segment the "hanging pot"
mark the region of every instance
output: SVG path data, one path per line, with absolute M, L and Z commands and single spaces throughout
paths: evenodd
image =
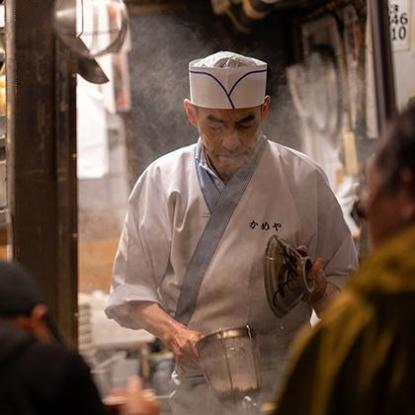
M 75 54 L 89 58 L 93 58 L 120 51 L 125 40 L 128 29 L 128 15 L 126 6 L 122 0 L 55 0 L 53 12 L 53 25 L 56 32 L 59 37 Z

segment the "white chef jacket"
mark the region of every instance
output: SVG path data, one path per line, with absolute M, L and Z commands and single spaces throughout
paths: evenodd
M 260 366 L 266 368 L 277 367 L 284 360 L 288 347 L 298 328 L 310 319 L 312 309 L 308 304 L 300 303 L 283 318 L 274 316 L 268 304 L 263 280 L 264 252 L 270 236 L 275 233 L 294 247 L 304 245 L 312 258 L 323 257 L 326 261 L 325 272 L 329 279 L 341 286 L 350 272 L 357 264 L 355 248 L 340 207 L 321 169 L 309 158 L 301 153 L 267 140 L 265 149 L 250 181 L 227 226 L 203 279 L 198 296 L 196 307 L 188 326 L 207 334 L 220 329 L 250 325 L 256 334 L 261 354 Z M 147 301 L 159 303 L 164 310 L 173 316 L 187 266 L 210 215 L 197 178 L 195 163 L 196 146 L 201 143 L 182 148 L 163 156 L 152 163 L 139 178 L 130 196 L 127 214 L 115 261 L 112 290 L 106 310 L 107 316 L 130 328 L 137 329 L 141 326 L 129 307 L 133 301 Z

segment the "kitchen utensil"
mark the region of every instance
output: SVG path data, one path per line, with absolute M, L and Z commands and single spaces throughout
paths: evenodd
M 310 258 L 302 254 L 274 234 L 269 240 L 266 249 L 265 257 L 264 278 L 265 288 L 269 305 L 276 316 L 281 317 L 285 315 L 307 294 L 313 292 L 314 284 L 307 276 L 312 266 L 312 262 Z
M 122 0 L 55 0 L 53 15 L 53 25 L 56 32 L 62 41 L 74 52 L 78 55 L 84 56 L 88 58 L 92 58 L 105 55 L 109 53 L 115 53 L 120 51 L 125 40 L 128 29 L 128 15 L 126 6 Z M 78 40 L 82 40 L 82 45 Z
M 77 63 L 77 71 L 79 75 L 89 82 L 96 84 L 103 84 L 108 82 L 109 80 L 99 64 L 94 58 L 90 58 L 86 57 L 87 53 L 86 52 L 78 56 Z M 73 41 L 79 43 L 78 48 L 85 51 L 87 49 L 82 40 L 78 38 Z
M 256 346 L 254 333 L 248 326 L 224 330 L 220 330 L 204 337 L 197 344 L 201 368 L 206 379 L 218 398 L 225 404 L 239 405 L 242 407 L 253 406 L 252 399 L 259 391 L 261 387 L 261 383 L 260 374 L 258 368 L 258 354 Z

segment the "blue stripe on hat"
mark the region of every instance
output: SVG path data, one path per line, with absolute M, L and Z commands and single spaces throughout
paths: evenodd
M 231 105 L 232 109 L 235 109 L 235 106 L 231 98 L 231 95 L 235 89 L 239 82 L 249 75 L 257 73 L 263 73 L 267 71 L 267 69 L 263 69 L 265 70 L 257 70 L 248 72 L 240 77 L 233 85 L 228 93 L 225 87 L 219 79 L 210 73 L 209 72 L 199 71 L 194 71 L 190 70 L 189 72 L 193 74 L 207 75 L 216 81 L 222 89 L 227 97 Z

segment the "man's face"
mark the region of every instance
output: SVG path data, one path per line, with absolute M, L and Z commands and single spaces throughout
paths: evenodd
M 388 191 L 382 183 L 382 175 L 372 159 L 368 166 L 367 172 L 369 191 L 367 206 L 367 216 L 369 229 L 374 246 L 378 246 L 401 230 L 413 220 L 413 211 L 415 204 L 412 197 L 408 197 L 407 191 L 402 187 L 393 192 Z
M 185 108 L 189 120 L 198 130 L 208 157 L 219 175 L 226 183 L 233 175 L 251 156 L 254 151 L 260 132 L 260 125 L 267 115 L 269 107 L 269 99 L 267 98 L 263 105 L 253 108 L 229 110 L 213 109 L 202 108 L 193 106 L 189 101 L 185 100 Z

